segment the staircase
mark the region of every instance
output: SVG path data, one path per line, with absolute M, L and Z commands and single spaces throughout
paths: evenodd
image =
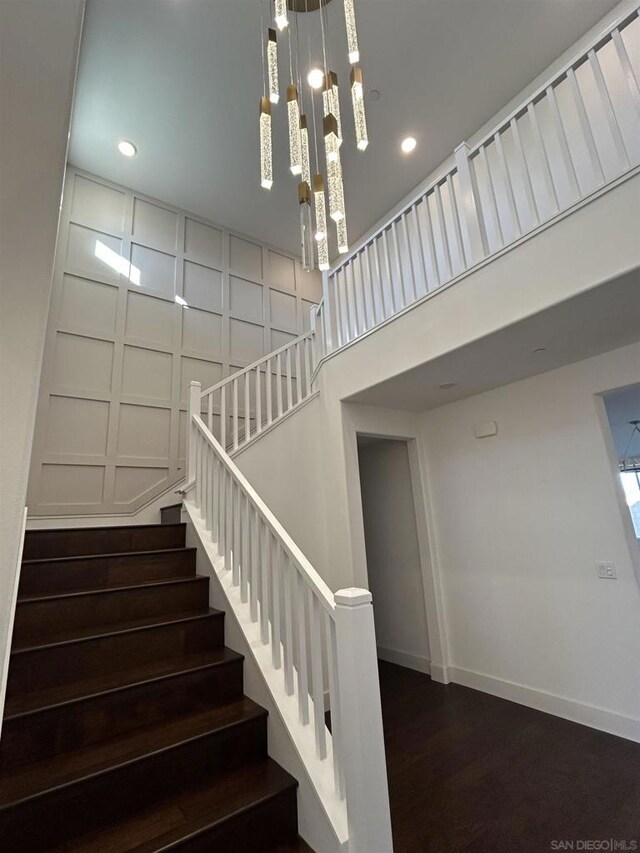
M 243 657 L 224 646 L 224 613 L 209 608 L 209 579 L 195 575 L 196 549 L 185 547 L 185 524 L 169 523 L 161 525 L 29 531 L 26 535 L 13 638 L 4 722 L 0 744 L 0 846 L 3 853 L 47 851 L 219 851 L 309 851 L 297 834 L 296 781 L 267 755 L 267 712 L 243 695 Z

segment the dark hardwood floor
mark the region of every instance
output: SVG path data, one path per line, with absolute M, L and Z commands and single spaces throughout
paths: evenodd
M 382 698 L 395 853 L 541 853 L 562 848 L 557 842 L 574 841 L 574 850 L 640 850 L 640 745 L 457 685 L 440 685 L 421 673 L 380 662 Z M 628 846 L 590 847 L 577 845 L 579 841 L 626 841 Z

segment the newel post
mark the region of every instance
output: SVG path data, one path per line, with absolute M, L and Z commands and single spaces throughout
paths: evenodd
M 474 167 L 469 158 L 470 149 L 465 141 L 454 149 L 454 157 L 459 179 L 461 194 L 460 204 L 461 208 L 461 224 L 468 267 L 481 260 L 489 254 L 489 247 L 483 211 Z
M 393 853 L 389 801 L 374 623 L 371 593 L 366 590 L 351 588 L 334 593 L 337 651 L 338 708 L 331 712 L 339 714 L 340 743 L 336 745 L 341 753 L 348 814 L 350 853 Z
M 187 472 L 187 483 L 194 483 L 196 476 L 196 464 L 195 441 L 196 434 L 195 427 L 193 423 L 193 416 L 201 414 L 201 383 L 196 381 L 191 381 L 188 390 L 188 404 L 186 438 Z

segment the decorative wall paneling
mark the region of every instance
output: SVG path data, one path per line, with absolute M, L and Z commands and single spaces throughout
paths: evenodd
M 208 387 L 294 339 L 309 328 L 309 309 L 320 299 L 321 282 L 318 274 L 305 273 L 295 258 L 185 212 L 69 167 L 67 174 L 43 370 L 29 494 L 31 516 L 132 513 L 184 476 L 187 386 L 192 379 Z M 186 301 L 188 308 L 176 303 L 176 297 Z

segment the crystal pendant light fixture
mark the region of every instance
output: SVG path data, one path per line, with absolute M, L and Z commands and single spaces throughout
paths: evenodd
M 275 0 L 275 22 L 277 27 L 281 31 L 288 27 L 289 22 L 288 17 L 287 0 Z
M 318 243 L 327 239 L 327 229 L 326 206 L 324 187 L 324 180 L 322 174 L 317 173 L 313 178 L 314 205 L 315 211 L 315 219 L 316 225 L 315 238 Z
M 293 175 L 301 175 L 302 171 L 302 160 L 300 130 L 300 113 L 297 87 L 292 84 L 287 87 L 289 135 L 290 163 L 290 170 Z
M 309 137 L 306 115 L 301 115 L 300 120 L 300 139 L 301 153 L 302 181 L 308 183 L 306 184 L 311 185 L 310 157 L 309 154 Z
M 353 111 L 357 146 L 358 150 L 365 151 L 369 143 L 364 102 L 364 92 L 362 72 L 360 66 L 354 65 L 351 71 L 351 87 Z
M 272 189 L 273 181 L 272 148 L 271 107 L 271 101 L 266 97 L 262 97 L 260 101 L 260 151 L 261 173 L 261 187 L 268 190 Z
M 341 162 L 339 156 L 338 159 L 327 163 L 328 182 L 329 212 L 331 219 L 337 222 L 344 218 L 345 214 L 344 192 Z
M 348 253 L 349 249 L 347 231 L 346 217 L 344 217 L 337 222 L 336 221 L 337 240 L 338 250 L 339 254 L 343 254 Z
M 298 196 L 300 215 L 301 243 L 302 265 L 305 271 L 310 271 L 314 269 L 313 230 L 312 223 L 311 198 L 309 184 L 303 180 L 298 186 Z
M 347 38 L 349 62 L 353 64 L 359 63 L 360 57 L 357 30 L 355 16 L 354 0 L 344 0 L 344 8 Z
M 269 96 L 271 103 L 277 104 L 279 100 L 278 52 L 277 45 L 277 34 L 275 29 L 268 28 L 267 51 L 267 64 L 268 78 Z
M 338 145 L 341 145 L 343 140 L 342 135 L 341 114 L 340 109 L 338 80 L 337 76 L 334 72 L 330 71 L 325 76 L 325 81 L 323 91 L 323 102 L 324 116 L 331 114 L 335 117 L 337 130 Z
M 323 118 L 323 132 L 325 143 L 325 154 L 327 163 L 336 161 L 339 157 L 339 142 L 336 118 L 330 113 Z

